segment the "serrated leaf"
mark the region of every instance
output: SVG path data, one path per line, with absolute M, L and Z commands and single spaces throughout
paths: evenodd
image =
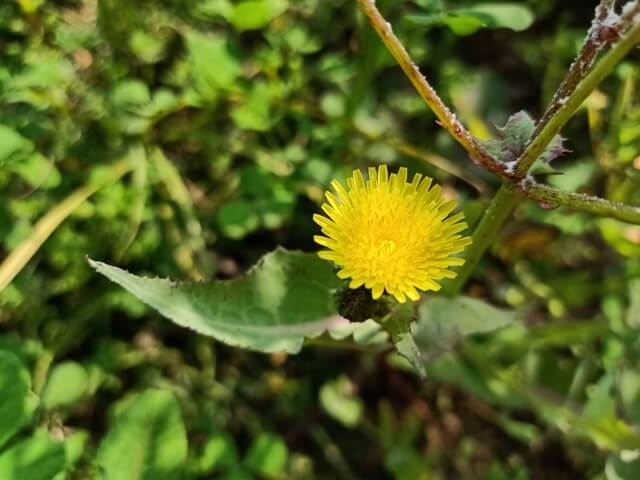
M 531 137 L 535 130 L 535 123 L 528 113 L 521 111 L 510 116 L 506 123 L 503 127 L 497 127 L 497 133 L 496 138 L 484 143 L 485 148 L 497 159 L 501 162 L 507 165 L 515 165 L 515 163 L 524 151 L 527 143 Z M 552 141 L 542 154 L 536 161 L 529 172 L 536 174 L 553 174 L 558 172 L 549 165 L 551 161 L 566 152 L 563 145 L 564 139 L 557 134 Z
M 510 116 L 507 121 L 504 127 L 497 127 L 497 137 L 485 143 L 486 149 L 497 159 L 505 163 L 516 161 L 523 151 L 525 145 L 535 130 L 535 124 L 532 118 L 524 111 L 520 111 Z
M 103 474 L 104 480 L 175 480 L 181 478 L 187 456 L 187 441 L 185 428 L 178 403 L 170 392 L 161 390 L 148 390 L 135 397 L 116 418 L 115 423 L 100 445 L 97 455 L 97 462 Z
M 421 304 L 418 309 L 418 319 L 412 326 L 412 334 L 421 353 L 422 361 L 427 361 L 450 349 L 466 336 L 490 332 L 507 326 L 516 320 L 515 312 L 498 308 L 483 301 L 469 297 L 460 296 L 455 298 L 437 297 L 433 298 Z
M 17 357 L 12 353 L 0 351 L 0 390 L 2 397 L 0 404 L 0 448 L 29 421 L 37 403 L 35 396 L 31 396 L 31 380 L 28 372 Z
M 65 450 L 62 442 L 56 442 L 43 435 L 36 435 L 13 446 L 0 455 L 0 479 L 5 480 L 51 480 L 65 468 L 66 462 Z
M 296 353 L 301 349 L 305 337 L 316 336 L 331 328 L 344 324 L 347 320 L 337 315 L 332 291 L 340 284 L 330 264 L 320 259 L 315 255 L 278 249 L 262 258 L 260 262 L 243 276 L 230 281 L 213 281 L 202 283 L 178 283 L 164 279 L 143 278 L 106 264 L 90 260 L 90 264 L 99 272 L 124 288 L 177 324 L 215 338 L 227 344 L 264 352 L 278 352 Z

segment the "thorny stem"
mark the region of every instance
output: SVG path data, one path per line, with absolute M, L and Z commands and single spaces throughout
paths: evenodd
M 408 157 L 416 159 L 432 165 L 441 170 L 467 183 L 474 188 L 481 194 L 486 194 L 490 192 L 489 186 L 481 179 L 474 176 L 458 165 L 439 155 L 422 149 L 407 142 L 400 138 L 386 135 L 376 135 L 356 127 L 356 131 L 371 141 L 379 141 L 393 148 L 398 152 Z
M 488 207 L 474 231 L 472 237 L 472 243 L 465 252 L 466 262 L 460 270 L 457 277 L 452 281 L 445 284 L 444 290 L 446 294 L 453 295 L 457 295 L 468 279 L 483 255 L 495 238 L 500 228 L 504 222 L 510 215 L 517 203 L 518 197 L 514 184 L 505 180 L 490 203 Z
M 520 178 L 524 177 L 537 158 L 543 153 L 545 149 L 561 129 L 574 114 L 588 96 L 629 52 L 640 40 L 640 22 L 631 27 L 620 40 L 575 87 L 568 97 L 563 97 L 561 106 L 542 128 L 531 140 L 518 161 L 516 169 L 516 176 Z
M 562 206 L 601 215 L 605 215 L 634 223 L 640 222 L 640 209 L 598 198 L 579 194 L 562 192 L 529 182 L 525 177 L 535 161 L 590 94 L 640 40 L 640 0 L 634 0 L 625 6 L 622 17 L 617 18 L 614 10 L 615 0 L 601 0 L 587 38 L 577 57 L 519 159 L 514 173 L 507 170 L 505 165 L 492 157 L 464 127 L 446 106 L 412 60 L 403 45 L 394 34 L 390 24 L 382 17 L 373 0 L 356 0 L 359 6 L 416 89 L 438 118 L 440 122 L 469 153 L 473 159 L 493 173 L 503 177 L 503 182 L 474 231 L 472 244 L 465 253 L 466 261 L 457 278 L 444 287 L 448 294 L 455 294 L 459 292 L 479 261 L 518 202 L 518 196 L 523 195 L 551 206 Z M 618 39 L 618 43 L 593 67 L 597 54 Z
M 615 0 L 602 0 L 596 9 L 593 23 L 576 58 L 570 67 L 565 77 L 555 93 L 550 104 L 537 125 L 533 137 L 537 136 L 562 106 L 565 99 L 573 92 L 580 81 L 584 78 L 591 68 L 596 57 L 601 50 L 609 45 L 616 37 L 616 32 L 610 27 L 605 26 L 605 22 L 608 16 L 613 12 Z
M 635 224 L 640 224 L 640 207 L 631 206 L 620 202 L 616 202 L 584 194 L 560 191 L 547 186 L 536 184 L 528 184 L 524 181 L 519 188 L 519 193 L 542 204 L 545 204 L 551 207 L 564 207 L 575 210 L 586 212 L 594 215 L 615 218 L 622 221 Z
M 418 92 L 437 117 L 440 123 L 467 151 L 474 162 L 477 162 L 492 173 L 505 177 L 512 176 L 506 166 L 492 157 L 491 155 L 463 125 L 445 104 L 411 58 L 403 45 L 395 35 L 391 26 L 383 17 L 372 0 L 357 0 L 359 6 L 388 49 Z

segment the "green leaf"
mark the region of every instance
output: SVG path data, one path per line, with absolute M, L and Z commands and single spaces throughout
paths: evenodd
M 189 32 L 186 36 L 189 63 L 195 86 L 199 94 L 207 101 L 215 100 L 218 90 L 231 87 L 241 71 L 237 61 L 229 51 L 226 41 L 221 37 L 205 35 L 198 32 Z
M 640 456 L 638 450 L 623 450 L 620 454 L 616 455 L 614 454 L 610 455 L 606 462 L 605 471 L 605 476 L 606 480 L 637 480 L 640 476 Z
M 238 31 L 249 30 L 254 30 L 263 28 L 274 18 L 284 12 L 287 8 L 287 0 L 244 0 L 235 5 L 230 13 L 229 20 Z
M 217 221 L 223 233 L 230 238 L 239 239 L 256 230 L 259 225 L 259 218 L 253 205 L 246 201 L 242 200 L 234 200 L 226 203 L 219 208 L 216 215 Z
M 415 304 L 408 302 L 408 303 L 395 306 L 390 313 L 388 320 L 385 321 L 383 325 L 385 329 L 389 333 L 395 347 L 399 354 L 406 359 L 421 377 L 426 377 L 426 372 L 422 358 L 422 354 L 419 347 L 416 343 L 412 330 L 416 316 Z
M 42 402 L 44 407 L 48 409 L 60 406 L 69 405 L 74 403 L 85 395 L 87 391 L 89 378 L 86 371 L 83 366 L 75 362 L 64 362 L 54 367 L 48 380 L 42 396 Z
M 0 479 L 5 480 L 51 480 L 65 468 L 66 460 L 63 442 L 56 442 L 43 435 L 36 435 L 13 446 L 0 455 Z
M 444 21 L 455 34 L 460 35 L 469 35 L 481 28 L 489 28 L 493 29 L 502 28 L 507 28 L 516 31 L 523 31 L 530 27 L 534 20 L 534 16 L 530 9 L 524 6 L 513 3 L 486 3 L 482 4 L 477 4 L 471 7 L 450 10 L 445 17 Z
M 535 18 L 532 12 L 528 7 L 513 3 L 489 3 L 476 4 L 470 7 L 451 9 L 444 11 L 440 9 L 431 9 L 440 11 L 429 14 L 408 16 L 409 20 L 418 24 L 428 26 L 439 24 L 445 24 L 457 35 L 464 36 L 472 34 L 482 28 L 496 29 L 501 28 L 506 28 L 516 31 L 523 31 L 530 27 Z
M 261 433 L 254 441 L 245 459 L 247 466 L 254 472 L 267 477 L 275 477 L 283 474 L 288 460 L 288 448 L 280 436 L 268 433 Z
M 0 124 L 0 166 L 18 161 L 25 158 L 33 151 L 34 147 L 31 141 L 21 135 L 10 127 Z
M 320 403 L 325 411 L 332 417 L 347 427 L 355 427 L 360 421 L 363 411 L 362 401 L 355 395 L 355 389 L 349 378 L 343 375 L 338 378 L 330 382 L 325 383 L 321 388 L 319 393 Z
M 238 464 L 238 455 L 234 441 L 232 436 L 226 433 L 216 433 L 209 436 L 199 457 L 197 462 L 198 470 L 201 474 L 211 473 L 216 469 L 222 467 L 229 467 Z
M 274 95 L 268 85 L 263 83 L 255 83 L 252 88 L 245 102 L 239 105 L 232 110 L 231 115 L 235 123 L 239 128 L 258 131 L 265 131 L 269 129 L 273 120 L 271 113 L 271 100 Z
M 34 152 L 28 155 L 21 161 L 12 166 L 11 170 L 20 176 L 26 182 L 34 188 L 53 188 L 58 186 L 61 181 L 61 174 L 54 164 L 38 152 Z
M 347 321 L 336 314 L 332 290 L 338 287 L 339 282 L 329 263 L 320 259 L 315 255 L 278 249 L 265 257 L 242 277 L 229 281 L 213 281 L 202 283 L 177 283 L 164 279 L 154 279 L 139 277 L 116 267 L 90 260 L 90 264 L 99 272 L 129 291 L 141 300 L 176 323 L 228 344 L 264 352 L 283 351 L 296 354 L 301 348 L 305 337 L 316 336 L 333 327 L 343 324 Z
M 430 299 L 420 305 L 418 309 L 418 319 L 412 326 L 412 333 L 417 345 L 420 350 L 423 363 L 448 350 L 465 337 L 471 335 L 491 332 L 515 322 L 516 316 L 514 311 L 500 309 L 480 300 L 469 297 L 460 296 L 455 298 L 437 297 Z
M 97 455 L 97 462 L 103 473 L 104 480 L 173 480 L 181 478 L 187 456 L 187 441 L 185 428 L 178 403 L 171 393 L 163 390 L 148 390 L 138 395 L 116 418 L 115 422 L 100 445 Z
M 501 162 L 514 167 L 516 161 L 524 151 L 525 147 L 535 130 L 535 123 L 531 117 L 524 111 L 520 111 L 510 116 L 505 125 L 497 128 L 498 132 L 496 138 L 484 143 L 485 148 L 496 158 Z M 556 158 L 566 152 L 563 146 L 564 139 L 560 136 L 556 135 L 553 140 L 534 164 L 531 169 L 531 173 L 536 174 L 548 174 L 557 172 L 548 164 Z
M 0 390 L 2 397 L 0 404 L 0 448 L 30 420 L 37 403 L 36 397 L 31 395 L 31 380 L 28 372 L 17 357 L 11 353 L 0 350 Z M 0 475 L 0 478 L 6 478 Z

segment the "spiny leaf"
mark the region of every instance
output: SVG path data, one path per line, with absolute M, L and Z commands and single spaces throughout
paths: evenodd
M 296 354 L 301 348 L 305 337 L 314 337 L 330 329 L 349 322 L 337 314 L 334 299 L 333 290 L 338 287 L 339 282 L 330 265 L 315 255 L 279 249 L 268 254 L 253 268 L 240 278 L 228 281 L 213 281 L 202 283 L 178 283 L 165 279 L 140 277 L 113 266 L 91 260 L 90 264 L 100 273 L 121 286 L 174 322 L 231 345 L 264 352 L 283 351 Z
M 496 158 L 501 162 L 510 165 L 515 165 L 515 163 L 524 151 L 527 143 L 531 137 L 535 130 L 535 122 L 524 110 L 511 115 L 503 127 L 497 127 L 497 134 L 496 138 L 484 143 L 485 148 Z M 565 139 L 557 134 L 552 141 L 542 154 L 536 161 L 531 169 L 531 174 L 550 174 L 559 173 L 550 166 L 550 162 L 567 152 L 563 145 Z

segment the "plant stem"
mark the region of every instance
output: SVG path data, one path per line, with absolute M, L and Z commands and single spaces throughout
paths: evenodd
M 472 237 L 473 242 L 469 248 L 465 251 L 466 262 L 459 272 L 457 277 L 446 285 L 445 292 L 450 295 L 454 295 L 458 294 L 473 271 L 484 253 L 495 238 L 499 229 L 511 213 L 518 201 L 518 196 L 516 188 L 510 181 L 504 181 L 489 205 L 487 209 L 474 231 Z
M 478 163 L 488 170 L 497 175 L 508 177 L 513 176 L 505 166 L 494 158 L 463 125 L 445 104 L 411 58 L 406 49 L 395 35 L 390 23 L 386 21 L 377 8 L 373 0 L 357 0 L 358 5 L 411 82 L 417 91 L 437 117 L 440 123 L 469 154 L 473 161 Z
M 529 198 L 552 207 L 564 207 L 575 210 L 586 212 L 594 215 L 615 218 L 622 221 L 635 224 L 640 224 L 640 207 L 635 207 L 619 202 L 612 201 L 588 195 L 562 191 L 538 184 L 534 184 L 521 187 L 520 193 Z
M 590 70 L 596 57 L 601 50 L 610 44 L 613 38 L 607 35 L 602 23 L 607 17 L 614 6 L 614 0 L 602 0 L 596 8 L 595 15 L 592 25 L 576 58 L 571 65 L 565 77 L 555 93 L 549 105 L 537 125 L 533 137 L 537 136 L 543 129 L 560 108 L 562 108 L 564 98 L 568 97 L 578 84 Z
M 524 177 L 536 159 L 543 153 L 545 148 L 576 111 L 587 97 L 613 69 L 617 64 L 640 40 L 640 24 L 633 26 L 627 33 L 577 86 L 566 101 L 539 133 L 529 144 L 518 162 L 515 174 L 519 177 Z M 473 234 L 473 244 L 465 253 L 467 261 L 460 271 L 458 276 L 446 289 L 447 293 L 454 294 L 459 292 L 489 245 L 493 242 L 498 231 L 517 203 L 518 198 L 517 187 L 506 178 L 500 189 L 492 201 Z M 554 201 L 571 203 L 573 207 L 577 206 L 603 215 L 606 210 L 609 214 L 622 215 L 626 218 L 634 218 L 634 213 L 627 210 L 632 207 L 611 206 L 611 202 L 575 194 L 554 196 Z M 544 192 L 549 194 L 548 190 L 543 188 Z
M 130 158 L 125 158 L 110 167 L 110 172 L 98 182 L 88 184 L 78 189 L 53 208 L 35 224 L 30 235 L 9 254 L 0 265 L 0 291 L 6 287 L 24 267 L 61 223 L 73 213 L 79 206 L 100 189 L 118 180 L 132 169 L 133 163 Z
M 462 167 L 439 155 L 420 148 L 409 143 L 398 137 L 372 134 L 354 126 L 356 131 L 370 140 L 384 143 L 393 148 L 399 153 L 404 155 L 424 162 L 430 164 L 454 177 L 458 178 L 476 189 L 479 193 L 484 194 L 488 193 L 490 189 L 486 182 L 466 171 Z
M 598 53 L 614 39 L 609 37 L 611 33 L 603 23 L 616 2 L 609 0 L 602 0 L 596 11 L 596 16 L 584 45 L 566 77 L 556 93 L 551 104 L 519 159 L 514 173 L 507 171 L 506 166 L 491 156 L 465 128 L 443 102 L 412 60 L 405 48 L 394 34 L 391 25 L 382 17 L 373 0 L 357 0 L 358 5 L 421 96 L 433 111 L 442 125 L 469 153 L 472 159 L 504 179 L 502 184 L 473 233 L 473 243 L 465 253 L 466 261 L 457 278 L 446 286 L 447 293 L 454 294 L 459 292 L 486 250 L 494 240 L 500 228 L 518 202 L 520 186 L 512 180 L 524 178 L 533 164 L 590 94 L 640 40 L 640 22 L 636 21 L 636 10 L 640 9 L 640 2 L 634 0 L 634 5 L 622 19 L 617 27 L 623 29 L 623 36 L 592 69 L 592 64 Z M 531 191 L 530 195 L 543 195 L 556 204 L 634 221 L 637 209 L 604 200 L 577 194 L 559 195 L 549 187 L 537 186 Z
M 631 50 L 640 40 L 640 22 L 630 28 L 622 38 L 596 65 L 575 88 L 569 96 L 562 98 L 562 105 L 530 142 L 518 161 L 516 169 L 516 176 L 521 178 L 525 176 L 532 165 L 562 128 L 575 113 L 587 97 Z

